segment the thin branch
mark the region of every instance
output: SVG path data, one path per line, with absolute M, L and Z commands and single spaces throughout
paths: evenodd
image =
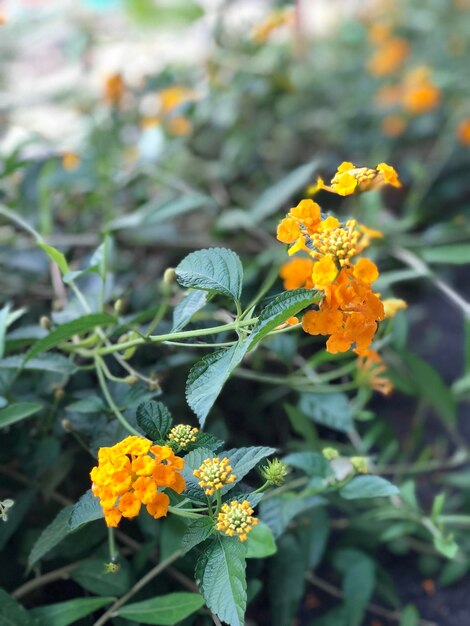
M 337 598 L 343 598 L 343 594 L 340 589 L 328 582 L 318 577 L 314 574 L 308 571 L 305 575 L 306 580 L 318 588 L 324 591 L 330 595 Z M 373 603 L 368 603 L 366 609 L 371 613 L 393 621 L 399 622 L 401 618 L 401 611 L 392 611 Z M 435 622 L 427 621 L 429 620 L 419 619 L 417 623 L 420 626 L 439 626 Z
M 83 559 L 54 570 L 30 580 L 25 583 L 12 592 L 11 596 L 16 599 L 19 599 L 35 590 L 36 589 L 46 585 L 57 580 L 63 579 L 64 580 L 68 579 L 71 572 L 76 569 L 79 565 L 88 560 L 89 559 Z
M 114 616 L 115 612 L 146 585 L 163 571 L 170 565 L 182 556 L 182 551 L 177 551 L 159 563 L 146 574 L 125 594 L 114 603 L 94 624 L 94 626 L 103 626 L 110 618 Z

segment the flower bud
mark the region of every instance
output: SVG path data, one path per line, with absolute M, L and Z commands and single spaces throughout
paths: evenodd
M 48 331 L 51 329 L 52 323 L 49 317 L 45 316 L 42 316 L 39 321 L 40 326 L 44 329 Z
M 350 460 L 351 463 L 356 472 L 362 474 L 367 474 L 369 470 L 368 461 L 369 460 L 365 457 L 361 456 L 357 456 L 355 457 L 351 457 Z
M 114 304 L 114 311 L 119 315 L 121 314 L 124 308 L 124 304 L 122 299 L 118 299 Z
M 70 420 L 66 419 L 63 419 L 61 422 L 62 428 L 68 433 L 69 433 L 73 432 L 73 428 L 71 423 Z
M 138 377 L 134 375 L 129 375 L 123 379 L 123 382 L 128 384 L 129 385 L 133 385 L 137 383 L 138 381 Z
M 336 449 L 329 447 L 322 449 L 322 453 L 325 459 L 329 461 L 339 458 L 339 453 Z
M 165 270 L 163 277 L 163 283 L 167 285 L 175 284 L 176 280 L 176 274 L 175 269 L 170 267 Z
M 279 459 L 276 458 L 271 461 L 268 460 L 266 465 L 261 468 L 260 472 L 265 481 L 274 486 L 279 486 L 283 484 L 287 475 L 289 471 L 288 466 L 283 462 Z

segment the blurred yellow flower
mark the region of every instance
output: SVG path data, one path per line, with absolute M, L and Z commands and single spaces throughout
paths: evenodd
M 318 179 L 316 189 L 318 190 L 323 189 L 342 196 L 352 195 L 353 193 L 366 191 L 378 188 L 384 185 L 391 185 L 398 188 L 402 186 L 396 171 L 393 167 L 383 163 L 378 164 L 376 168 L 372 169 L 367 167 L 356 167 L 352 162 L 343 162 L 339 167 L 331 181 L 331 185 L 327 186 L 321 178 Z
M 403 88 L 402 103 L 405 110 L 411 114 L 415 115 L 427 112 L 433 109 L 439 104 L 441 97 L 440 89 L 435 85 L 430 76 L 431 72 L 429 68 L 422 66 L 414 69 L 406 74 L 403 84 Z
M 385 375 L 387 368 L 379 354 L 375 350 L 370 350 L 364 355 L 359 357 L 357 361 L 357 381 L 360 386 L 368 387 L 385 395 L 391 394 L 393 386 L 389 378 Z
M 76 153 L 72 152 L 64 152 L 62 156 L 62 165 L 64 169 L 68 171 L 72 171 L 78 168 L 80 164 L 80 157 Z
M 408 305 L 403 299 L 395 298 L 388 298 L 383 301 L 385 318 L 393 318 L 399 311 L 406 310 Z
M 258 43 L 265 43 L 272 33 L 284 26 L 291 25 L 294 23 L 294 10 L 291 8 L 282 9 L 276 10 L 270 13 L 265 20 L 255 27 L 252 32 L 252 39 Z
M 105 100 L 114 105 L 118 105 L 124 95 L 125 87 L 124 82 L 121 73 L 113 73 L 106 78 L 104 83 L 103 92 L 103 96 Z
M 461 121 L 457 129 L 457 137 L 460 142 L 461 143 L 466 146 L 470 145 L 470 117 Z
M 369 72 L 372 76 L 379 77 L 390 75 L 401 67 L 409 54 L 409 43 L 403 38 L 396 37 L 384 41 L 377 49 L 370 59 L 367 66 Z

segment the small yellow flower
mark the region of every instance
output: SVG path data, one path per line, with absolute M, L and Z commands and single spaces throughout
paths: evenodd
M 393 385 L 390 379 L 386 376 L 387 368 L 379 354 L 375 351 L 370 349 L 367 354 L 360 356 L 357 362 L 357 375 L 356 379 L 359 386 L 372 389 L 385 395 L 389 395 L 393 390 Z
M 80 164 L 80 157 L 76 153 L 72 152 L 65 152 L 62 156 L 62 165 L 64 169 L 68 171 L 72 171 L 78 168 Z
M 225 485 L 233 483 L 236 479 L 236 476 L 230 472 L 232 472 L 232 468 L 229 463 L 229 458 L 224 458 L 220 459 L 217 457 L 211 458 L 205 460 L 198 469 L 193 472 L 194 476 L 199 479 L 199 486 L 204 489 L 205 493 L 210 496 L 214 494 L 214 492 L 221 489 Z
M 396 171 L 393 167 L 383 163 L 378 164 L 376 168 L 372 169 L 367 167 L 356 167 L 352 162 L 343 162 L 339 167 L 331 181 L 331 185 L 325 185 L 323 180 L 319 177 L 316 187 L 310 189 L 314 193 L 319 190 L 323 189 L 342 196 L 347 196 L 358 192 L 362 192 L 379 188 L 384 185 L 390 185 L 400 188 L 401 184 Z
M 230 537 L 237 536 L 241 542 L 246 541 L 248 533 L 252 530 L 253 526 L 258 525 L 258 519 L 252 515 L 253 511 L 248 501 L 244 500 L 243 502 L 233 501 L 229 503 L 225 503 L 222 507 L 220 513 L 218 514 L 216 528 L 219 531 Z
M 198 432 L 199 432 L 197 428 L 191 426 L 186 424 L 179 424 L 172 428 L 168 436 L 169 440 L 179 445 L 181 449 L 187 448 L 190 444 L 196 442 Z
M 327 447 L 322 450 L 322 454 L 326 460 L 331 461 L 335 459 L 339 458 L 339 452 L 335 448 Z
M 114 73 L 106 77 L 103 88 L 103 96 L 105 100 L 111 104 L 116 105 L 120 102 L 124 94 L 125 88 L 124 82 L 121 73 Z
M 407 309 L 407 304 L 404 300 L 397 298 L 391 298 L 383 300 L 384 310 L 384 318 L 393 318 L 398 312 Z

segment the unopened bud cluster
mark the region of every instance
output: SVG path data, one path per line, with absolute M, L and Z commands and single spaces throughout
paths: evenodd
M 187 448 L 190 444 L 195 443 L 197 439 L 198 429 L 189 425 L 185 424 L 178 424 L 172 428 L 168 436 L 168 438 L 171 442 L 176 444 L 182 449 Z

